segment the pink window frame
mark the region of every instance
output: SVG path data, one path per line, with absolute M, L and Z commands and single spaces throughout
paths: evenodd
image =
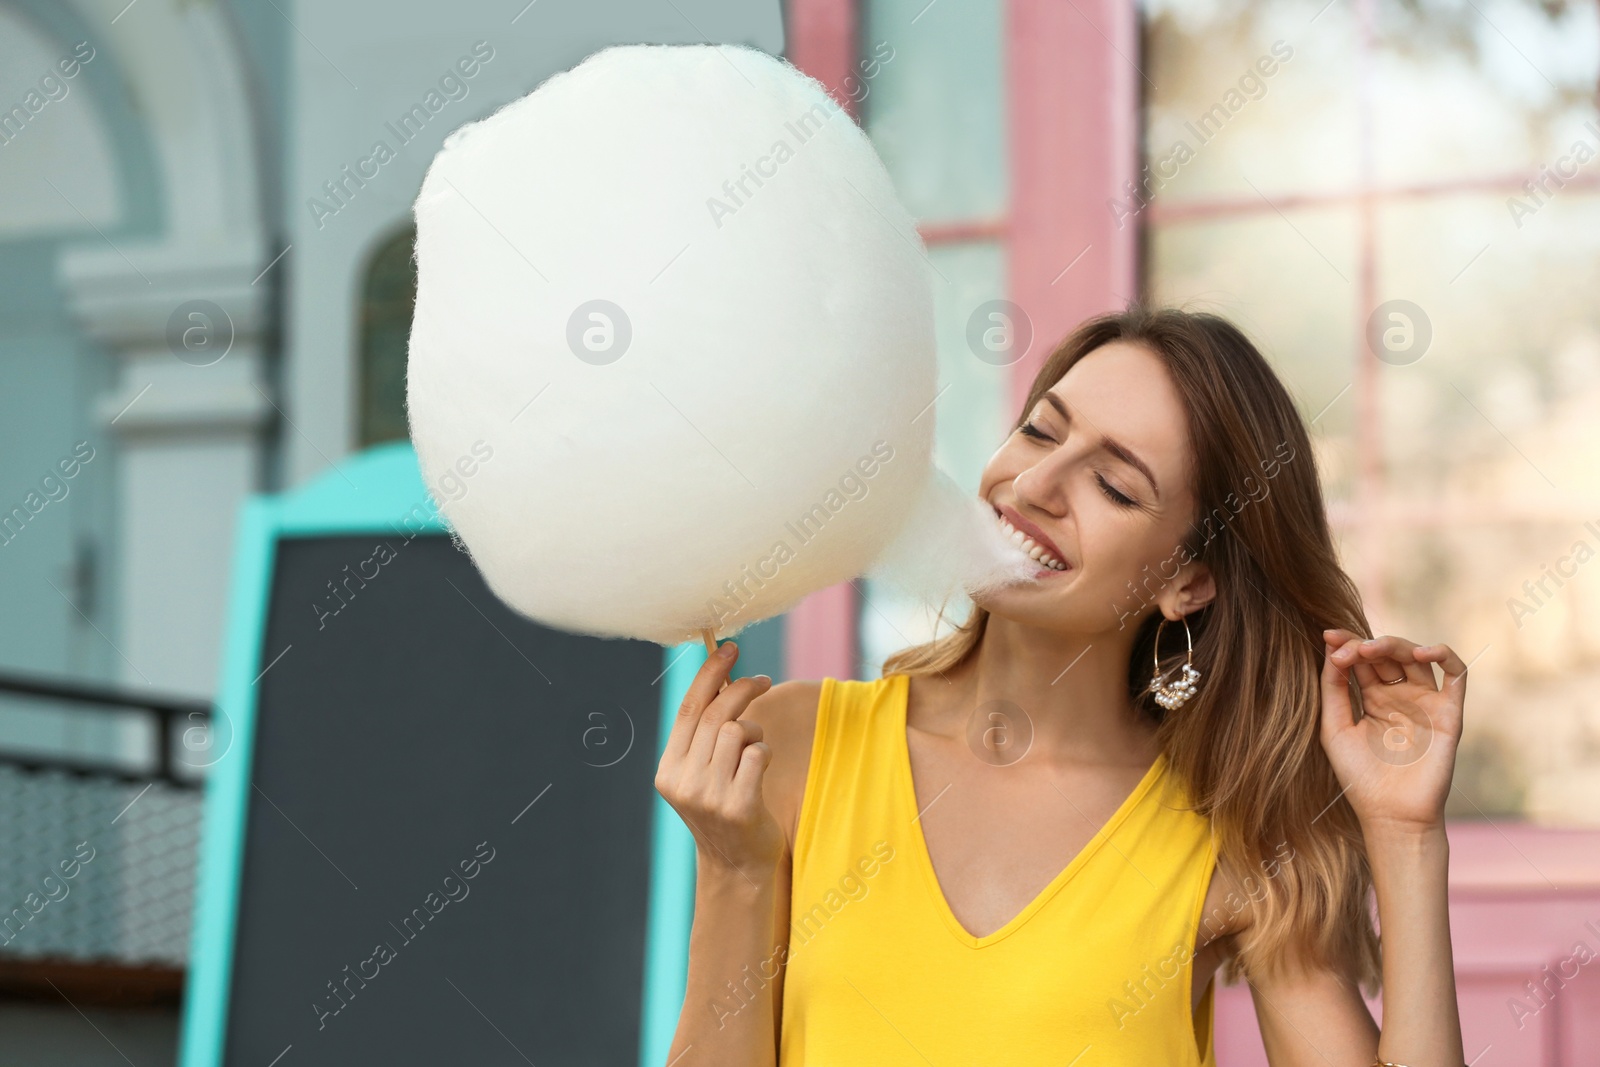
M 1033 343 L 1011 370 L 1012 406 L 1019 409 L 1034 376 L 1055 343 L 1086 317 L 1124 305 L 1135 293 L 1138 280 L 1138 234 L 1132 224 L 1119 230 L 1108 205 L 1138 173 L 1137 9 L 1129 0 L 1005 0 L 1003 56 L 1010 189 L 1004 218 L 925 220 L 919 227 L 928 246 L 974 240 L 1000 240 L 1004 246 L 1007 296 L 1024 309 L 1032 323 Z M 790 678 L 853 677 L 856 671 L 858 595 L 852 583 L 841 583 L 815 593 L 786 615 L 785 672 Z M 854 101 L 842 88 L 858 60 L 860 13 L 859 0 L 792 0 L 786 5 L 788 60 L 823 84 L 854 115 Z

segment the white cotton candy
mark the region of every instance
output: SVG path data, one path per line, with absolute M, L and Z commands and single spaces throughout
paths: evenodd
M 976 599 L 1005 585 L 1033 580 L 1041 566 L 1000 529 L 994 511 L 976 497 L 964 491 L 941 469 L 933 465 L 910 518 L 869 568 L 869 576 L 937 610 L 951 598 L 963 593 Z
M 809 77 L 766 53 L 734 45 L 610 47 L 445 140 L 416 197 L 418 291 L 409 349 L 407 397 L 411 434 L 427 484 L 460 486 L 437 503 L 493 591 L 516 610 L 544 624 L 576 632 L 677 643 L 710 628 L 719 638 L 786 610 L 812 591 L 861 575 L 920 508 L 930 475 L 936 371 L 930 274 L 921 240 L 865 134 Z

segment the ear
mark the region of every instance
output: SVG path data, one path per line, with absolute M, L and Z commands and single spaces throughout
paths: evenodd
M 1176 578 L 1166 584 L 1157 599 L 1158 608 L 1167 619 L 1174 622 L 1210 603 L 1216 596 L 1216 584 L 1211 571 L 1204 562 L 1192 561 L 1182 567 Z

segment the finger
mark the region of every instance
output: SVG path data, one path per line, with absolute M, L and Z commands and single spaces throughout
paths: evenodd
M 762 732 L 759 724 L 735 719 L 723 723 L 716 731 L 714 746 L 709 762 L 708 772 L 712 781 L 724 785 L 731 784 L 746 746 L 762 739 Z
M 734 795 L 747 810 L 764 801 L 763 794 L 764 772 L 771 762 L 771 749 L 765 741 L 757 741 L 743 750 L 733 781 Z
M 1360 652 L 1361 638 L 1357 636 L 1345 641 L 1330 654 L 1335 664 L 1347 671 L 1354 674 L 1357 684 L 1364 689 L 1382 684 L 1382 681 L 1374 671 L 1371 665 L 1361 658 Z
M 734 641 L 727 641 L 720 646 L 717 653 L 707 657 L 687 689 L 663 751 L 663 758 L 681 759 L 689 750 L 704 711 L 715 698 L 737 659 L 739 650 Z
M 1417 663 L 1413 653 L 1417 643 L 1396 635 L 1386 635 L 1363 643 L 1358 647 L 1362 658 L 1376 667 L 1381 679 L 1387 681 L 1395 677 L 1404 677 L 1413 682 L 1435 688 L 1436 683 L 1430 667 Z
M 1353 710 L 1350 699 L 1348 673 L 1335 657 L 1337 650 L 1331 643 L 1326 646 L 1321 673 L 1322 713 L 1321 724 L 1324 743 L 1329 742 L 1343 731 L 1354 726 Z
M 689 767 L 702 767 L 710 762 L 717 740 L 718 731 L 723 723 L 738 719 L 754 698 L 770 688 L 772 679 L 764 674 L 735 680 L 706 707 L 699 717 L 697 728 L 684 758 Z
M 1372 664 L 1361 658 L 1358 645 L 1358 650 L 1350 667 L 1355 676 L 1358 685 L 1364 690 L 1370 689 L 1385 684 L 1386 680 L 1380 676 Z
M 1414 656 L 1422 663 L 1438 663 L 1444 675 L 1444 689 L 1453 692 L 1458 699 L 1464 698 L 1468 665 L 1447 645 L 1439 644 L 1415 649 Z
M 1357 636 L 1347 641 L 1334 654 L 1335 661 L 1353 673 L 1357 683 L 1363 690 L 1377 687 L 1391 681 L 1380 674 L 1372 662 L 1363 657 L 1364 639 Z M 1404 673 L 1395 668 L 1390 668 L 1389 673 L 1395 674 L 1397 678 L 1402 678 Z

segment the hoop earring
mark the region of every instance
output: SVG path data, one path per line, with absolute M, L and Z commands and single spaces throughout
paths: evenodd
M 1193 666 L 1193 644 L 1186 617 L 1182 617 L 1188 642 L 1188 655 L 1177 680 L 1169 684 L 1163 682 L 1159 656 L 1159 640 L 1161 631 L 1167 621 L 1163 615 L 1156 632 L 1153 651 L 1154 671 L 1149 688 L 1158 704 L 1170 711 L 1181 706 L 1195 694 L 1200 674 Z

